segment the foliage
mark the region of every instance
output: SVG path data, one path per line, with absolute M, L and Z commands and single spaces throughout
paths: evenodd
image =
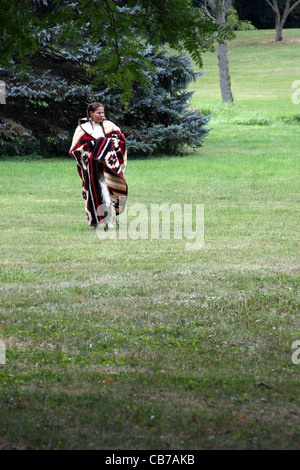
M 36 19 L 30 8 L 29 2 L 25 1 L 11 0 L 2 0 L 0 8 L 0 26 L 1 40 L 0 61 L 0 65 L 5 65 L 10 64 L 13 56 L 22 62 L 28 62 L 28 55 L 34 52 L 37 48 L 36 42 L 34 36 L 34 27 L 36 27 Z
M 177 0 L 171 3 L 158 0 L 123 1 L 119 0 L 76 1 L 42 0 L 20 2 L 13 0 L 9 6 L 4 3 L 3 7 L 16 9 L 16 16 L 2 25 L 2 34 L 5 47 L 0 54 L 0 78 L 6 82 L 6 106 L 1 108 L 2 129 L 12 120 L 24 128 L 25 135 L 17 141 L 8 126 L 1 149 L 9 153 L 10 143 L 23 151 L 28 132 L 32 134 L 44 155 L 67 152 L 73 132 L 79 117 L 85 114 L 87 103 L 95 100 L 103 102 L 107 109 L 108 118 L 117 122 L 126 133 L 132 153 L 144 151 L 151 154 L 156 151 L 179 152 L 186 143 L 192 146 L 201 145 L 206 132 L 204 126 L 208 120 L 187 109 L 190 96 L 186 89 L 195 76 L 188 59 L 182 55 L 169 57 L 159 51 L 161 45 L 167 43 L 176 50 L 186 49 L 199 67 L 202 63 L 201 53 L 211 47 L 215 37 L 224 38 L 228 32 L 209 21 L 198 8 L 194 9 L 187 0 Z M 15 27 L 17 31 L 15 44 L 12 40 Z M 24 19 L 22 24 L 19 20 L 20 14 Z M 28 41 L 22 40 L 26 34 Z
M 230 30 L 251 30 L 256 29 L 248 19 L 240 20 L 238 13 L 236 9 L 232 4 L 234 3 L 233 0 L 229 2 L 223 2 L 216 0 L 211 1 L 207 0 L 193 0 L 194 7 L 199 7 L 213 21 L 217 20 L 216 19 L 216 13 L 224 9 L 226 20 L 226 27 Z
M 153 70 L 145 72 L 147 88 L 136 82 L 133 88 L 133 97 L 125 107 L 120 105 L 122 92 L 120 88 L 109 88 L 103 83 L 93 85 L 93 77 L 82 79 L 82 70 L 92 64 L 92 54 L 85 56 L 87 44 L 82 49 L 72 53 L 67 49 L 62 49 L 51 68 L 45 52 L 36 55 L 31 67 L 26 74 L 20 73 L 15 69 L 6 70 L 1 69 L 7 83 L 7 105 L 1 108 L 3 116 L 2 123 L 3 131 L 0 137 L 4 142 L 2 152 L 9 148 L 24 152 L 28 143 L 28 134 L 32 136 L 32 142 L 40 142 L 40 151 L 45 155 L 67 153 L 78 118 L 84 116 L 88 101 L 99 101 L 105 104 L 107 118 L 117 123 L 125 134 L 130 154 L 179 153 L 186 144 L 192 147 L 201 146 L 204 138 L 208 131 L 205 126 L 210 119 L 189 108 L 189 100 L 193 93 L 186 91 L 191 81 L 196 79 L 200 74 L 193 71 L 190 59 L 184 55 L 169 55 L 162 51 L 156 52 L 151 46 L 145 49 L 144 54 L 147 61 L 151 62 Z M 9 123 L 14 121 L 19 122 L 19 132 L 18 136 L 12 130 Z M 83 66 L 78 68 L 78 62 Z
M 230 6 L 227 13 L 227 25 L 230 29 L 239 30 L 254 30 L 256 29 L 249 20 L 240 20 L 238 16 L 237 10 L 231 6 Z
M 204 127 L 208 122 L 209 118 L 190 108 L 189 100 L 194 93 L 186 91 L 191 81 L 196 79 L 202 74 L 193 72 L 190 59 L 186 55 L 176 56 L 169 56 L 163 51 L 155 53 L 148 49 L 147 55 L 155 66 L 155 72 L 148 73 L 148 89 L 137 84 L 134 90 L 134 99 L 129 106 L 118 119 L 126 124 L 127 132 L 130 136 L 129 141 L 131 152 L 148 154 L 160 152 L 171 154 L 177 153 L 186 145 L 193 147 L 201 146 L 204 138 L 209 131 Z
M 20 155 L 33 154 L 35 150 L 39 150 L 39 144 L 33 135 L 31 131 L 25 128 L 20 124 L 11 119 L 7 119 L 3 118 L 5 119 L 0 119 L 0 149 L 1 157 L 13 156 Z
M 201 67 L 202 61 L 202 52 L 211 46 L 213 35 L 223 38 L 230 34 L 207 19 L 201 10 L 193 7 L 189 0 L 175 0 L 168 2 L 161 0 L 94 0 L 35 0 L 31 1 L 3 0 L 1 7 L 1 15 L 3 9 L 3 17 L 0 24 L 2 28 L 2 47 L 0 53 L 0 65 L 5 66 L 12 61 L 18 63 L 29 59 L 28 55 L 37 50 L 41 53 L 41 48 L 51 49 L 55 55 L 59 55 L 61 47 L 65 46 L 75 50 L 88 41 L 96 60 L 89 71 L 101 74 L 101 82 L 105 81 L 108 86 L 122 87 L 124 100 L 131 96 L 131 84 L 137 80 L 145 85 L 144 69 L 150 66 L 143 53 L 145 43 L 159 46 L 163 43 L 168 43 L 172 48 L 188 51 L 196 63 Z

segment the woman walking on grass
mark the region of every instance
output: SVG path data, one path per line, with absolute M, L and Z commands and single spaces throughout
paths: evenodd
M 77 128 L 76 128 L 69 153 L 76 162 L 79 175 L 81 177 L 83 189 L 82 194 L 85 201 L 85 208 L 88 221 L 91 226 L 96 226 L 99 224 L 104 224 L 106 228 L 113 228 L 116 221 L 116 216 L 123 212 L 126 202 L 128 189 L 124 177 L 127 161 L 126 139 L 120 128 L 110 121 L 105 118 L 105 110 L 103 104 L 96 102 L 92 102 L 87 109 L 87 117 L 79 119 Z

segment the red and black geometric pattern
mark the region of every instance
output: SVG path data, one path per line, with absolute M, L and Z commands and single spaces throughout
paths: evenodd
M 104 174 L 108 189 L 117 214 L 122 213 L 125 207 L 128 192 L 128 188 L 123 174 L 124 162 L 124 157 L 126 149 L 126 143 L 125 136 L 120 132 L 114 132 L 113 135 L 109 135 L 96 139 L 85 133 L 80 137 L 78 141 L 69 153 L 76 162 L 79 175 L 81 177 L 83 189 L 82 196 L 85 201 L 85 208 L 88 221 L 91 226 L 95 226 L 103 221 L 104 215 L 100 210 L 103 203 L 103 199 L 99 177 Z M 119 146 L 116 150 L 114 144 L 112 137 L 117 138 Z

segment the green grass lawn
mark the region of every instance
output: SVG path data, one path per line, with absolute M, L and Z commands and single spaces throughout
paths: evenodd
M 235 106 L 240 111 L 245 111 L 248 115 L 255 114 L 261 114 L 271 118 L 280 115 L 292 115 L 300 112 L 300 106 L 292 103 L 292 94 L 296 91 L 292 87 L 293 82 L 300 79 L 300 29 L 286 29 L 283 34 L 284 42 L 274 43 L 275 35 L 274 30 L 252 31 L 240 31 L 236 33 L 236 38 L 228 43 L 228 50 L 229 70 Z M 192 101 L 194 107 L 200 108 L 213 105 L 217 106 L 222 103 L 217 62 L 217 51 L 213 53 L 208 53 L 203 56 L 203 68 L 204 76 L 198 80 L 196 84 L 192 84 L 191 88 L 195 91 Z
M 216 64 L 212 54 L 207 56 L 212 79 L 201 77 L 195 85 L 194 105 L 213 109 L 212 129 L 202 148 L 183 157 L 163 157 L 146 160 L 129 160 L 126 176 L 129 187 L 128 208 L 139 202 L 149 209 L 153 203 L 204 204 L 205 244 L 201 250 L 186 250 L 185 239 L 151 240 L 99 240 L 86 221 L 79 177 L 72 159 L 1 161 L 1 284 L 0 337 L 6 345 L 6 364 L 0 366 L 0 449 L 239 449 L 299 449 L 300 365 L 292 361 L 293 342 L 300 340 L 299 301 L 299 124 L 280 121 L 281 113 L 297 115 L 300 105 L 291 104 L 290 96 L 280 81 L 271 104 L 269 94 L 242 91 L 244 62 L 237 58 L 252 57 L 251 76 L 256 77 L 262 65 L 255 57 L 263 57 L 264 68 L 269 70 L 269 83 L 257 79 L 264 91 L 278 82 L 277 69 L 284 49 L 291 71 L 282 70 L 288 84 L 300 78 L 297 58 L 300 42 L 272 46 L 262 42 L 273 38 L 273 32 L 240 32 L 232 45 L 235 59 L 231 74 L 237 102 L 231 107 L 220 104 Z M 258 111 L 268 118 L 268 125 L 249 120 Z M 299 31 L 292 30 L 293 37 L 300 37 Z M 203 99 L 204 79 L 207 91 Z

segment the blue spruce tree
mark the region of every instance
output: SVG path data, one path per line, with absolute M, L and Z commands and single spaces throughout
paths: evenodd
M 169 55 L 155 47 L 145 47 L 142 53 L 146 65 L 143 70 L 138 55 L 121 59 L 128 62 L 128 75 L 135 63 L 139 65 L 141 80 L 133 81 L 132 93 L 124 104 L 123 90 L 115 82 L 110 84 L 99 75 L 99 63 L 103 63 L 104 68 L 110 48 L 107 46 L 109 39 L 105 37 L 105 29 L 97 40 L 89 38 L 89 24 L 80 25 L 70 34 L 66 34 L 65 25 L 56 19 L 54 10 L 53 21 L 47 20 L 45 27 L 39 29 L 34 36 L 36 46 L 28 56 L 26 67 L 20 67 L 20 63 L 12 57 L 9 64 L 0 68 L 0 79 L 6 83 L 6 104 L 0 107 L 0 155 L 7 154 L 14 155 L 35 152 L 45 156 L 58 156 L 67 155 L 73 133 L 79 118 L 84 116 L 87 104 L 93 101 L 100 101 L 105 105 L 107 118 L 117 123 L 125 134 L 130 155 L 178 154 L 184 151 L 185 147 L 197 147 L 201 146 L 208 131 L 206 127 L 208 119 L 198 111 L 191 109 L 189 103 L 192 93 L 187 91 L 190 83 L 201 75 L 193 71 L 191 59 L 185 55 Z M 51 12 L 55 5 L 44 0 L 31 3 L 36 7 L 35 17 L 43 17 L 44 9 Z

